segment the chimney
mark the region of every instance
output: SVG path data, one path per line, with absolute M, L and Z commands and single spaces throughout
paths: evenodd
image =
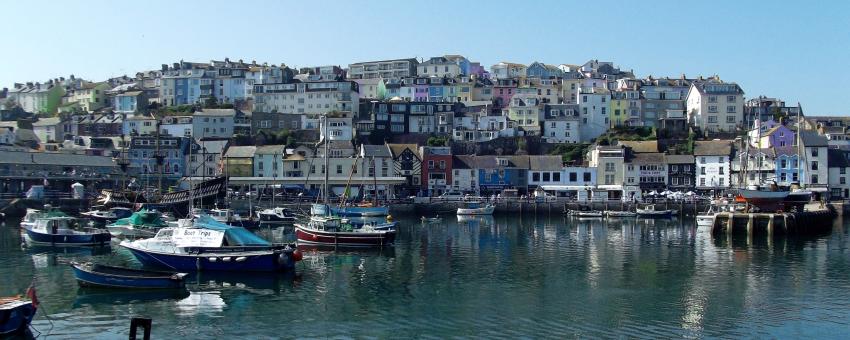
M 681 80 L 686 80 L 686 76 L 683 72 L 681 75 Z
M 161 71 L 165 72 L 166 71 L 168 70 L 168 65 L 166 64 L 161 64 Z
M 175 70 L 179 70 L 181 68 L 181 64 L 179 63 L 173 63 L 173 68 L 171 69 Z

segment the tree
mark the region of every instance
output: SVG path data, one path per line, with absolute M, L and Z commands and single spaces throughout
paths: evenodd
M 427 143 L 428 146 L 437 147 L 443 146 L 447 146 L 448 140 L 446 137 L 434 136 L 428 138 Z
M 218 101 L 216 97 L 215 96 L 211 96 L 207 98 L 204 103 L 204 108 L 217 108 L 218 106 Z

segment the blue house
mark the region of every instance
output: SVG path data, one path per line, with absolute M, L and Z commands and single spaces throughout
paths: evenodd
M 557 66 L 534 62 L 526 68 L 526 75 L 529 77 L 537 77 L 542 79 L 559 78 L 564 78 L 564 72 L 559 68 Z
M 130 143 L 127 157 L 131 167 L 139 168 L 139 175 L 143 181 L 149 180 L 152 181 L 157 180 L 160 173 L 160 165 L 162 168 L 162 177 L 167 180 L 177 180 L 185 175 L 190 143 L 190 138 L 184 137 L 162 136 L 158 139 L 159 147 L 157 151 L 157 138 L 149 135 L 143 136 L 134 136 Z M 161 162 L 157 159 L 161 157 Z
M 498 194 L 505 189 L 518 189 L 520 192 L 525 193 L 527 186 L 529 163 L 529 156 L 515 156 L 475 156 L 475 167 L 478 171 L 478 183 L 479 189 L 482 195 Z
M 795 149 L 791 147 L 775 148 L 776 155 L 775 162 L 775 177 L 778 186 L 789 186 L 795 182 L 799 182 L 800 171 L 798 164 L 798 155 Z

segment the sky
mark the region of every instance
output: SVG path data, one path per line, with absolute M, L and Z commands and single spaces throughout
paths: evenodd
M 846 18 L 850 5 L 849 1 L 822 1 L 811 3 L 784 1 L 759 2 L 745 1 L 447 1 L 440 0 L 384 1 L 220 1 L 216 0 L 196 1 L 80 1 L 0 0 L 0 29 L 5 32 L 0 53 L 0 87 L 12 87 L 14 82 L 40 81 L 72 74 L 92 81 L 159 68 L 161 64 L 181 61 L 249 60 L 300 67 L 335 64 L 345 67 L 353 62 L 411 57 L 426 58 L 448 54 L 460 54 L 487 67 L 500 61 L 581 64 L 590 59 L 609 61 L 642 77 L 718 75 L 724 80 L 740 83 L 748 98 L 764 95 L 784 99 L 790 106 L 800 102 L 806 115 L 850 115 L 850 96 L 840 80 L 850 77 L 850 21 Z

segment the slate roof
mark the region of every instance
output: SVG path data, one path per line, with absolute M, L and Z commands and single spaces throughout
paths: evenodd
M 403 153 L 405 149 L 410 149 L 413 153 L 419 157 L 418 150 L 417 152 L 418 146 L 419 145 L 413 144 L 387 144 L 390 149 L 392 153 L 393 157 L 397 157 L 402 153 Z
M 630 148 L 633 153 L 658 153 L 658 145 L 657 141 L 620 141 L 618 143 Z
M 45 126 L 53 126 L 59 124 L 62 120 L 58 117 L 50 117 L 46 118 L 42 118 L 37 121 L 32 123 L 33 128 L 34 127 Z
M 254 153 L 255 155 L 262 154 L 278 154 L 285 155 L 285 145 L 266 145 L 262 146 L 257 146 Z
M 253 158 L 257 148 L 256 146 L 231 146 L 225 154 L 225 157 L 230 158 Z
M 361 144 L 361 155 L 364 157 L 382 157 L 391 158 L 392 156 L 390 149 L 385 145 L 377 145 Z
M 732 150 L 732 145 L 731 141 L 727 140 L 713 140 L 711 141 L 698 141 L 694 142 L 694 155 L 730 155 Z
M 533 156 L 527 156 L 529 164 L 529 170 L 557 171 L 563 169 L 563 161 L 561 156 L 555 155 L 535 155 Z
M 667 155 L 666 154 L 665 159 L 668 164 L 692 164 L 696 161 L 695 160 L 693 155 Z
M 828 146 L 828 141 L 825 137 L 818 134 L 816 132 L 803 130 L 800 135 L 801 142 L 803 146 L 808 147 L 813 147 Z
M 665 158 L 663 153 L 653 152 L 655 153 L 639 153 L 635 154 L 631 161 L 632 163 L 639 164 L 665 163 Z

